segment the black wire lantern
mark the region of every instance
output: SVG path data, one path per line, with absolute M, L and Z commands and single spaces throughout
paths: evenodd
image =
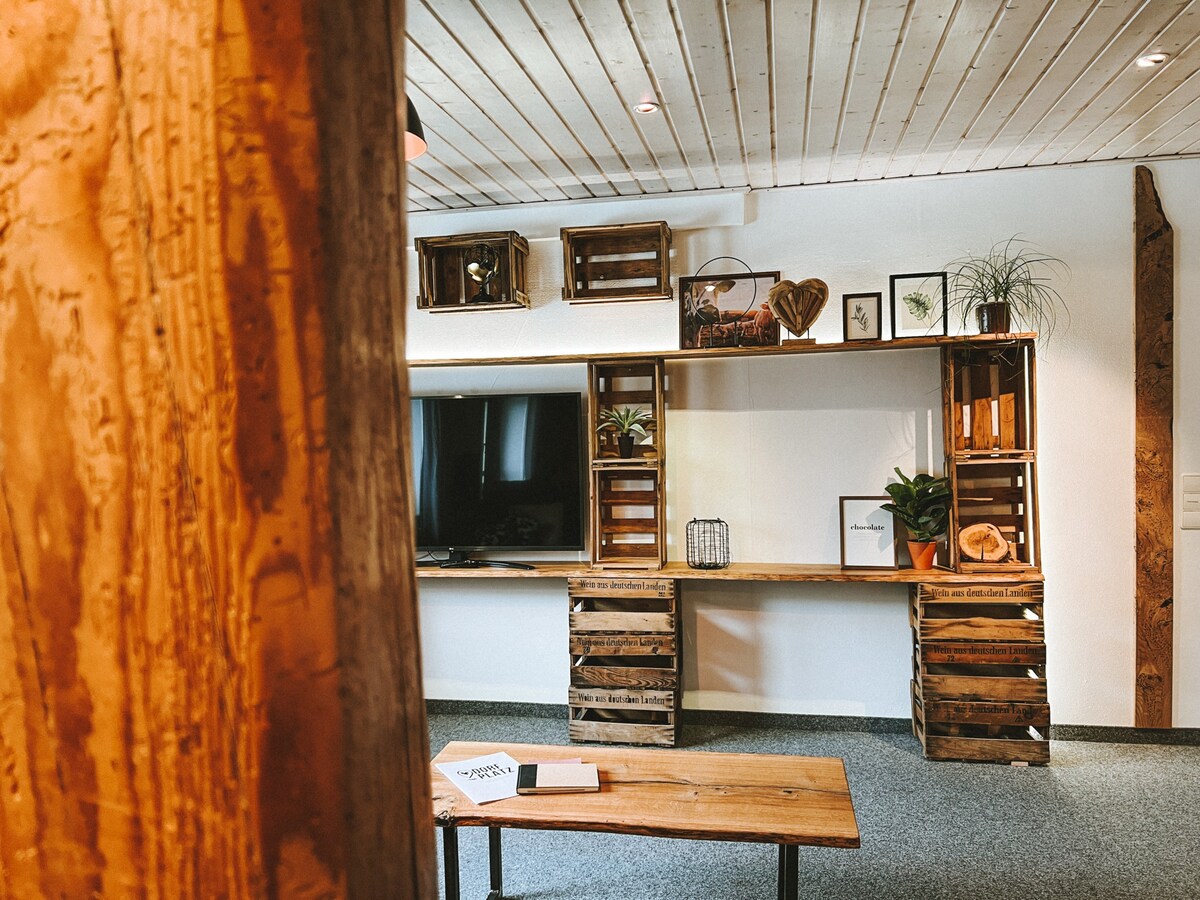
M 727 523 L 719 519 L 693 519 L 686 525 L 686 543 L 687 563 L 691 568 L 702 569 L 719 569 L 727 567 L 730 563 L 729 531 Z

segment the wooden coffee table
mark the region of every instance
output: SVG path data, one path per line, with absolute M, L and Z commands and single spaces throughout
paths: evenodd
M 504 827 L 618 833 L 690 839 L 771 843 L 779 845 L 779 900 L 795 900 L 798 895 L 798 846 L 803 845 L 855 849 L 861 845 L 844 766 L 840 759 L 651 749 L 460 742 L 450 742 L 432 762 L 445 763 L 503 751 L 522 763 L 577 758 L 598 764 L 601 787 L 599 793 L 524 795 L 481 805 L 473 804 L 436 769 L 432 769 L 434 823 L 442 828 L 447 900 L 459 900 L 457 826 L 488 826 L 491 885 L 488 900 L 500 900 L 502 892 L 500 829 Z

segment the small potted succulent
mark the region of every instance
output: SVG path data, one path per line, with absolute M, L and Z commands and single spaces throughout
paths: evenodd
M 616 431 L 619 454 L 621 458 L 632 458 L 635 437 L 648 437 L 644 424 L 653 420 L 652 415 L 641 407 L 602 408 L 599 414 L 600 423 L 596 429 L 597 433 L 610 428 Z
M 901 520 L 908 530 L 911 539 L 907 541 L 913 569 L 929 569 L 933 567 L 939 537 L 947 532 L 950 495 L 949 478 L 920 473 L 910 479 L 897 467 L 895 471 L 901 482 L 889 484 L 884 488 L 893 501 L 880 506 Z
M 1038 251 L 1019 237 L 1015 236 L 993 246 L 987 253 L 962 257 L 946 265 L 948 280 L 948 306 L 957 313 L 964 326 L 973 313 L 980 333 L 1008 333 L 1018 329 L 1034 331 L 1045 337 L 1053 331 L 1059 314 L 1067 312 L 1066 305 L 1054 282 L 1054 275 L 1069 276 L 1069 269 L 1061 259 Z

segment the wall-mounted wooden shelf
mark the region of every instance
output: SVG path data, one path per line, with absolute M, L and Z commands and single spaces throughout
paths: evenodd
M 421 368 L 518 365 L 584 364 L 600 360 L 615 362 L 623 360 L 643 360 L 652 356 L 666 361 L 700 359 L 720 359 L 804 354 L 940 348 L 947 346 L 981 346 L 1002 344 L 1037 338 L 1035 333 L 1016 333 L 1001 335 L 938 336 L 906 338 L 884 341 L 859 341 L 759 347 L 732 347 L 704 349 L 670 349 L 654 351 L 547 355 L 543 356 L 434 359 L 416 359 L 407 361 L 410 367 Z
M 420 567 L 416 571 L 421 578 L 573 578 L 577 577 L 674 579 L 678 580 L 800 582 L 876 583 L 924 584 L 1025 583 L 1040 582 L 1044 579 L 1039 572 L 990 573 L 983 575 L 958 573 L 942 569 L 923 571 L 909 569 L 889 570 L 844 569 L 837 565 L 811 564 L 735 563 L 724 569 L 710 570 L 693 569 L 683 562 L 669 562 L 659 570 L 595 568 L 586 563 L 534 563 L 535 569 L 455 568 Z

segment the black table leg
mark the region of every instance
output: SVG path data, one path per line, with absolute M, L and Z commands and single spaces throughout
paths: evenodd
M 489 851 L 490 891 L 486 900 L 503 900 L 502 871 L 501 828 L 494 826 L 489 826 Z
M 778 900 L 798 900 L 798 845 L 779 844 L 778 890 Z
M 445 886 L 445 894 L 446 900 L 460 900 L 459 860 L 457 830 L 454 826 L 442 827 Z

